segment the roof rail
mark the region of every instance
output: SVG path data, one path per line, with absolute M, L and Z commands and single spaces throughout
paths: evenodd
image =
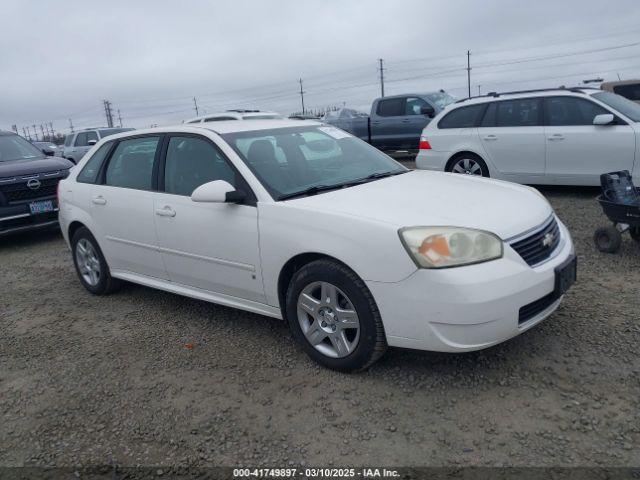
M 244 113 L 256 113 L 260 112 L 260 110 L 254 109 L 229 109 L 225 111 L 227 112 Z
M 527 90 L 512 91 L 502 92 L 490 92 L 484 95 L 475 96 L 458 100 L 456 103 L 462 103 L 469 100 L 477 98 L 481 98 L 492 97 L 496 98 L 505 95 L 510 95 L 530 93 L 534 93 L 554 91 L 560 90 L 569 91 L 575 93 L 583 93 L 582 91 L 586 89 L 598 89 L 594 87 L 570 87 L 568 88 L 563 85 L 558 87 L 552 88 L 533 89 Z

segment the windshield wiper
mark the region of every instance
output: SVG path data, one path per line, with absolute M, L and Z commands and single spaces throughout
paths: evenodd
M 316 185 L 303 190 L 282 195 L 278 197 L 278 200 L 283 200 L 303 196 L 307 196 L 315 194 L 324 191 L 339 189 L 343 188 L 347 184 L 337 184 L 333 185 Z
M 278 200 L 284 200 L 297 197 L 313 195 L 325 191 L 341 189 L 369 182 L 378 179 L 401 174 L 409 171 L 407 170 L 401 170 L 403 171 L 381 172 L 376 172 L 371 174 L 366 177 L 352 181 L 330 185 L 315 185 L 303 190 L 278 196 Z

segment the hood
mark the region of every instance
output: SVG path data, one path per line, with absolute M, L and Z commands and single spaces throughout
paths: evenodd
M 43 156 L 44 157 L 25 160 L 5 161 L 0 162 L 0 178 L 3 178 L 41 173 L 52 172 L 60 170 L 66 170 L 72 167 L 73 163 L 61 157 Z
M 323 211 L 331 211 L 391 224 L 398 228 L 416 226 L 455 226 L 479 229 L 491 232 L 504 239 L 520 234 L 543 223 L 554 212 L 549 204 L 535 189 L 511 183 L 479 177 L 455 174 L 418 170 L 352 187 L 288 201 L 292 206 L 302 206 Z

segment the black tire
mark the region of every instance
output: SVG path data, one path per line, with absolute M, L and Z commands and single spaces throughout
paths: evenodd
M 595 245 L 598 250 L 605 253 L 614 253 L 618 251 L 621 245 L 622 237 L 616 227 L 612 226 L 598 228 L 595 232 L 594 237 L 594 240 Z
M 388 347 L 379 310 L 371 293 L 362 280 L 352 270 L 341 264 L 327 259 L 312 262 L 304 266 L 294 274 L 289 284 L 286 296 L 286 318 L 294 337 L 310 357 L 318 363 L 328 368 L 345 372 L 364 370 L 382 357 Z M 297 307 L 298 299 L 303 290 L 315 282 L 327 282 L 335 286 L 345 294 L 353 305 L 358 317 L 360 326 L 357 344 L 351 353 L 341 358 L 333 358 L 322 353 L 314 348 L 305 336 L 299 321 Z
M 78 277 L 83 286 L 91 293 L 97 295 L 106 295 L 116 291 L 123 283 L 119 280 L 111 277 L 108 265 L 100 248 L 97 242 L 89 230 L 85 227 L 80 227 L 74 234 L 71 241 L 72 255 Z M 100 265 L 100 274 L 98 282 L 93 286 L 84 279 L 78 264 L 77 254 L 78 244 L 82 239 L 90 243 L 94 250 Z
M 639 243 L 640 243 L 640 227 L 631 227 L 629 230 L 629 232 L 633 240 Z
M 462 172 L 454 171 L 455 166 L 461 161 L 468 159 L 474 162 L 479 166 L 481 170 L 481 174 L 476 176 L 482 176 L 488 178 L 490 177 L 489 169 L 486 163 L 482 158 L 475 154 L 471 153 L 462 153 L 454 156 L 448 163 L 446 167 L 446 171 L 452 173 L 464 173 Z

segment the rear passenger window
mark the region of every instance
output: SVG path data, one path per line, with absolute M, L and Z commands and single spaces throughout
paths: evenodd
M 593 102 L 579 98 L 567 96 L 561 97 L 551 97 L 545 99 L 545 124 L 549 126 L 569 126 L 592 125 L 594 117 L 601 114 L 611 113 Z
M 477 126 L 479 118 L 486 104 L 480 104 L 457 108 L 446 115 L 438 124 L 438 128 L 442 129 L 453 128 L 469 128 Z
M 377 106 L 376 112 L 380 116 L 403 116 L 405 109 L 405 98 L 394 98 L 392 99 L 384 100 L 380 100 Z
M 496 114 L 496 127 L 512 127 L 537 126 L 541 126 L 540 109 L 540 103 L 539 99 L 533 98 L 520 99 L 496 102 L 497 107 Z
M 107 167 L 106 174 L 106 184 L 111 186 L 144 190 L 152 190 L 152 177 L 154 160 L 159 137 L 143 137 L 120 141 L 115 150 Z
M 96 183 L 97 177 L 101 167 L 112 145 L 111 141 L 101 146 L 91 157 L 87 162 L 82 170 L 78 175 L 76 181 L 82 183 Z

